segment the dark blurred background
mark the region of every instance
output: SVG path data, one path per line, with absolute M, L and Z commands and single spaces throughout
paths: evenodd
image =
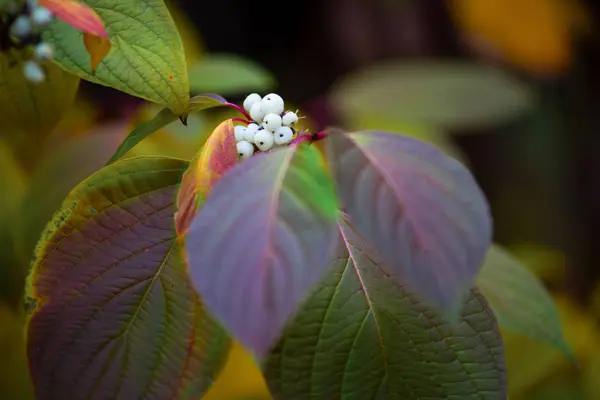
M 587 0 L 309 0 L 293 2 L 228 0 L 210 1 L 178 0 L 167 2 L 184 37 L 190 67 L 199 66 L 191 80 L 193 93 L 219 91 L 231 101 L 240 102 L 249 91 L 276 92 L 308 117 L 308 126 L 315 130 L 338 124 L 349 129 L 384 129 L 412 135 L 431 142 L 469 165 L 490 200 L 495 221 L 495 240 L 506 247 L 542 279 L 553 294 L 561 316 L 566 338 L 580 362 L 575 367 L 553 348 L 506 333 L 511 399 L 599 399 L 600 395 L 600 241 L 600 2 Z M 105 87 L 82 83 L 76 112 L 58 130 L 98 131 L 99 127 L 123 123 L 122 135 L 141 121 L 151 118 L 158 108 Z M 206 134 L 228 111 L 216 111 L 192 119 L 187 129 L 173 124 L 139 146 L 131 155 L 147 153 L 191 157 L 197 148 L 189 144 Z M 212 398 L 241 398 L 246 395 L 265 396 L 264 384 L 246 356 L 232 359 Z M 245 85 L 229 86 L 234 73 L 209 81 L 202 73 L 213 56 L 226 53 L 249 63 Z M 21 297 L 19 282 L 23 274 L 15 272 L 5 292 L 12 301 Z M 66 188 L 54 194 L 58 202 L 66 193 Z M 86 175 L 73 177 L 73 185 Z

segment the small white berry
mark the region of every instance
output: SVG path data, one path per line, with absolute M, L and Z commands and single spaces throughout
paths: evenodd
M 275 144 L 280 145 L 284 145 L 288 144 L 292 141 L 294 133 L 292 129 L 291 128 L 286 126 L 282 126 L 275 132 L 274 136 L 274 140 Z
M 261 96 L 256 93 L 251 93 L 253 94 L 248 95 L 244 101 L 243 104 L 244 109 L 249 113 L 252 107 L 255 103 L 260 103 L 262 99 Z
M 270 113 L 265 116 L 263 120 L 263 124 L 264 128 L 271 132 L 275 132 L 282 124 L 282 119 L 279 114 Z
M 32 26 L 30 21 L 28 17 L 23 14 L 15 19 L 10 28 L 10 34 L 18 39 L 22 39 L 28 36 L 32 31 Z
M 272 113 L 280 115 L 284 110 L 284 102 L 282 98 L 278 95 L 274 93 L 270 93 L 264 97 L 261 101 L 261 108 L 262 112 L 266 115 L 267 114 Z
M 252 123 L 247 126 L 245 131 L 244 140 L 245 140 L 251 143 L 254 143 L 254 138 L 259 128 L 258 124 Z
M 35 48 L 35 56 L 37 60 L 42 61 L 48 61 L 52 59 L 53 55 L 53 47 L 48 43 L 43 42 L 38 44 Z
M 251 117 L 253 121 L 260 123 L 262 122 L 263 118 L 263 117 L 267 114 L 262 111 L 261 102 L 256 102 L 258 103 L 254 103 L 249 112 Z
M 31 15 L 31 20 L 33 24 L 37 27 L 45 27 L 52 22 L 53 16 L 51 12 L 46 8 L 42 6 L 37 6 Z
M 42 68 L 33 60 L 30 60 L 24 63 L 23 71 L 25 78 L 29 81 L 33 83 L 39 83 L 43 81 L 45 77 L 45 74 Z
M 253 155 L 254 151 L 254 147 L 250 142 L 246 141 L 241 141 L 236 144 L 236 146 L 239 158 L 243 160 L 250 158 Z
M 299 119 L 296 113 L 288 110 L 282 118 L 282 124 L 286 126 L 291 126 L 295 125 L 298 121 Z
M 273 134 L 268 131 L 264 129 L 259 131 L 258 131 L 254 138 L 254 142 L 258 148 L 262 151 L 266 151 L 270 150 L 273 146 L 274 140 Z
M 236 142 L 238 142 L 238 143 L 244 140 L 245 140 L 246 127 L 239 125 L 238 125 L 234 127 L 234 134 Z

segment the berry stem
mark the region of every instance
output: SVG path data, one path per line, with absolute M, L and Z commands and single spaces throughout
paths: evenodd
M 241 107 L 235 104 L 227 102 L 222 105 L 227 106 L 235 109 L 241 113 L 247 118 L 245 119 L 251 120 L 251 118 L 248 112 Z
M 242 124 L 249 125 L 251 122 L 252 124 L 252 121 L 241 118 L 232 118 L 232 121 L 237 122 L 244 123 Z
M 311 143 L 317 141 L 322 140 L 326 138 L 327 134 L 325 130 L 313 134 L 313 133 L 308 132 L 300 132 L 296 138 L 291 143 L 291 145 L 297 145 L 303 142 L 307 142 Z

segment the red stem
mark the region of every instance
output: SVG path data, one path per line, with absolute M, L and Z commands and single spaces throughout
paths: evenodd
M 311 143 L 316 141 L 323 140 L 327 135 L 326 131 L 323 130 L 314 134 L 307 132 L 300 132 L 296 138 L 292 141 L 291 145 L 297 145 L 303 142 L 307 142 Z
M 251 122 L 252 124 L 252 121 L 241 118 L 232 118 L 232 121 L 237 122 L 244 123 L 242 124 L 249 125 Z
M 241 107 L 235 104 L 227 102 L 222 105 L 227 106 L 235 109 L 239 112 L 243 114 L 246 118 L 246 119 L 250 120 L 252 119 L 249 114 L 248 112 Z

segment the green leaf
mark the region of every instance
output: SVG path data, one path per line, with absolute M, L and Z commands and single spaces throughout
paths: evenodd
M 528 87 L 508 75 L 500 69 L 471 63 L 402 61 L 381 63 L 351 75 L 341 82 L 333 92 L 333 103 L 344 117 L 355 118 L 355 114 L 368 114 L 374 118 L 378 117 L 410 123 L 429 125 L 433 127 L 459 130 L 465 128 L 476 128 L 506 122 L 520 116 L 532 106 L 532 94 Z
M 197 399 L 207 390 L 221 368 L 229 347 L 229 339 L 208 315 L 191 286 L 181 247 L 176 238 L 173 220 L 175 194 L 187 162 L 163 157 L 139 157 L 121 161 L 99 171 L 77 186 L 66 199 L 40 241 L 27 286 L 27 298 L 32 310 L 27 327 L 27 350 L 31 374 L 37 399 L 121 398 L 132 399 L 158 398 Z
M 375 252 L 367 246 L 346 223 L 339 223 L 343 241 L 333 262 L 332 271 L 307 300 L 264 365 L 267 382 L 275 398 L 348 399 L 506 399 L 506 376 L 502 340 L 493 314 L 484 297 L 474 289 L 465 300 L 460 323 L 449 324 L 419 296 L 386 274 Z
M 23 66 L 28 57 L 25 51 L 10 50 L 0 52 L 0 107 L 1 111 L 0 116 L 1 136 L 8 136 L 11 141 L 18 141 L 18 145 L 30 145 L 40 138 L 49 134 L 56 126 L 71 106 L 75 98 L 80 79 L 76 76 L 64 71 L 53 63 L 44 64 L 45 80 L 39 83 L 32 83 L 24 77 Z
M 44 39 L 55 46 L 55 61 L 66 70 L 92 82 L 115 88 L 124 92 L 168 107 L 178 116 L 187 113 L 189 105 L 189 82 L 184 51 L 182 41 L 167 8 L 162 0 L 129 0 L 125 1 L 103 0 L 86 0 L 85 3 L 94 9 L 104 21 L 111 43 L 111 50 L 99 65 L 96 71 L 92 74 L 89 55 L 84 46 L 83 33 L 57 19 L 44 34 Z
M 494 244 L 489 250 L 482 269 L 477 277 L 476 282 L 478 287 L 488 300 L 502 328 L 554 345 L 569 358 L 573 360 L 573 354 L 563 337 L 559 315 L 551 296 L 540 281 L 524 266 L 505 250 Z
M 177 120 L 179 117 L 173 113 L 170 109 L 166 108 L 158 113 L 153 119 L 142 124 L 132 131 L 124 140 L 110 159 L 107 164 L 108 165 L 113 163 L 122 157 L 135 146 L 144 139 L 153 133 Z M 206 109 L 221 106 L 227 101 L 219 95 L 208 94 L 204 94 L 193 97 L 190 101 L 190 105 L 189 112 L 198 112 Z
M 267 91 L 271 89 L 275 86 L 275 80 L 271 73 L 261 66 L 252 60 L 232 54 L 213 54 L 205 55 L 195 66 L 189 69 L 190 85 L 191 93 L 208 92 L 227 94 L 236 94 L 248 92 L 263 91 Z

